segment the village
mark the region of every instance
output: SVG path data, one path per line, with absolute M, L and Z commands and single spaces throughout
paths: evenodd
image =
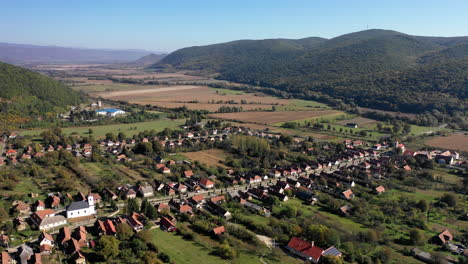
M 45 200 L 35 200 L 32 193 L 30 202 L 14 201 L 12 210 L 19 215 L 12 219 L 16 232 L 32 229 L 39 230 L 41 235 L 25 243 L 19 244 L 5 232 L 1 235 L 0 245 L 6 249 L 2 254 L 2 263 L 42 263 L 41 258 L 59 250 L 68 258 L 78 264 L 88 263 L 82 248 L 96 248 L 96 241 L 101 235 L 116 236 L 118 232 L 116 226 L 125 223 L 136 233 L 148 228 L 160 228 L 168 232 L 177 231 L 177 218 L 181 216 L 191 218 L 203 211 L 229 221 L 233 218 L 226 203 L 236 203 L 257 214 L 267 217 L 271 215 L 272 205 L 294 199 L 299 199 L 309 206 L 315 206 L 318 192 L 326 193 L 341 200 L 350 201 L 354 198 L 353 188 L 357 185 L 369 188 L 369 192 L 378 195 L 384 193 L 388 187 L 374 184 L 387 177 L 386 168 L 392 167 L 406 171 L 414 169 L 405 161 L 407 156 L 433 160 L 440 164 L 455 166 L 467 162 L 455 151 L 407 151 L 404 144 L 397 141 L 369 146 L 366 142 L 359 140 L 345 140 L 344 149 L 325 159 L 308 162 L 301 162 L 289 167 L 276 166 L 264 175 L 237 172 L 233 169 L 227 170 L 222 186 L 216 177 L 200 177 L 191 170 L 183 171 L 180 182 L 166 181 L 141 182 L 134 186 L 126 184 L 113 189 L 106 188 L 100 192 L 80 193 L 50 193 Z M 163 147 L 171 152 L 181 146 L 192 146 L 205 142 L 221 142 L 233 135 L 242 135 L 276 141 L 280 140 L 281 135 L 239 127 L 228 127 L 193 131 L 187 126 L 187 132 L 176 133 L 175 137 L 159 136 L 149 139 L 147 137 L 117 140 L 113 141 L 109 139 L 98 142 L 99 152 L 117 156 L 115 162 L 127 163 L 132 160 L 124 154 L 126 148 L 133 148 L 139 143 L 158 141 Z M 72 145 L 43 146 L 39 149 L 28 146 L 24 149 L 15 149 L 11 144 L 1 161 L 1 165 L 13 165 L 29 160 L 41 159 L 48 153 L 65 150 L 78 158 L 89 158 L 96 149 L 89 143 Z M 298 237 L 292 237 L 284 248 L 290 255 L 318 264 L 323 256 L 331 255 L 340 258 L 343 253 L 332 244 L 322 248 Z M 169 175 L 177 172 L 174 168 L 179 164 L 194 166 L 189 160 L 175 161 L 169 157 L 156 156 L 154 170 Z M 463 254 L 468 254 L 464 246 L 451 244 L 454 236 L 447 230 L 441 230 L 438 243 L 449 244 L 452 251 Z M 139 200 L 138 208 L 143 200 L 151 205 L 152 209 L 144 213 L 134 211 L 124 213 L 129 201 Z M 306 153 L 313 150 L 305 145 L 303 138 L 294 138 L 292 145 Z M 349 203 L 340 207 L 336 213 L 346 217 L 353 208 Z M 225 233 L 225 227 L 221 224 L 210 231 L 216 236 Z M 415 257 L 422 259 L 431 259 L 426 252 L 415 249 Z M 113 203 L 115 211 L 108 213 L 100 213 L 107 203 Z M 12 132 L 5 141 L 14 139 L 19 136 Z

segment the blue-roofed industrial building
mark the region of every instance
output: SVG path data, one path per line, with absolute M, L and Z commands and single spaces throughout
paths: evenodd
M 116 117 L 114 116 L 124 115 L 126 112 L 122 110 L 113 108 L 108 108 L 104 109 L 96 110 L 97 115 L 101 116 Z

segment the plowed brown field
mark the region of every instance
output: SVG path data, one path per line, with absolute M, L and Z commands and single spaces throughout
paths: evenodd
M 426 142 L 427 145 L 443 149 L 450 149 L 455 150 L 468 151 L 468 135 L 465 135 L 461 133 L 457 133 L 447 136 L 439 136 L 431 139 L 427 141 Z

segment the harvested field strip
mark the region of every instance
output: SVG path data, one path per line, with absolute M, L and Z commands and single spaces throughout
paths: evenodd
M 457 133 L 447 136 L 439 136 L 431 139 L 425 142 L 429 146 L 430 146 L 443 149 L 448 149 L 464 151 L 468 151 L 468 135 L 466 135 L 462 133 Z
M 324 110 L 320 111 L 279 111 L 275 112 L 271 111 L 265 112 L 245 112 L 231 113 L 211 114 L 210 117 L 214 118 L 232 120 L 254 123 L 265 124 L 270 124 L 274 123 L 285 122 L 295 120 L 301 120 L 309 118 L 318 117 L 333 114 L 340 113 L 339 111 L 329 110 Z
M 233 106 L 240 107 L 244 110 L 271 110 L 271 105 L 248 104 L 244 105 L 236 104 L 219 104 L 197 103 L 187 103 L 169 102 L 165 101 L 143 100 L 131 100 L 128 102 L 143 105 L 149 104 L 168 109 L 181 107 L 185 106 L 190 110 L 206 110 L 211 112 L 215 112 L 219 110 L 223 106 L 227 106 L 231 107 Z
M 256 93 L 242 93 L 237 91 L 231 92 L 220 91 L 220 89 L 213 89 L 205 86 L 183 85 L 175 85 L 173 86 L 154 87 L 150 89 L 134 89 L 126 91 L 111 91 L 94 93 L 93 95 L 115 100 L 134 101 L 141 101 L 145 104 L 149 104 L 162 101 L 180 103 L 188 102 L 211 103 L 225 103 L 229 102 L 235 105 L 263 104 L 266 105 L 289 105 L 290 101 L 286 99 L 280 99 Z M 241 104 L 243 100 L 244 104 Z
M 145 94 L 145 95 L 149 94 L 165 92 L 173 91 L 178 90 L 184 90 L 195 89 L 200 88 L 200 86 L 186 85 L 181 85 L 177 86 L 171 86 L 156 88 L 146 89 L 127 91 L 104 92 L 102 93 L 94 93 L 93 95 L 97 96 L 101 96 L 107 98 L 111 98 L 123 96 L 131 96 Z

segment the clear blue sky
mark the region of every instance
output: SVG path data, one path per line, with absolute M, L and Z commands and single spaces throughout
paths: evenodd
M 468 35 L 468 0 L 326 0 L 138 0 L 1 0 L 0 11 L 0 42 L 97 48 L 136 49 L 145 49 L 155 51 L 171 51 L 187 46 L 202 45 L 241 39 L 286 38 L 298 38 L 314 36 L 329 38 L 343 34 L 372 28 L 391 29 L 405 33 L 417 35 L 450 36 Z

